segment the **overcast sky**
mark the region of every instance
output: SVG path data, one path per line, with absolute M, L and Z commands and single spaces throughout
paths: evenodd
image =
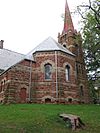
M 63 21 L 61 17 L 61 14 L 64 13 L 65 5 L 65 0 L 0 0 L 0 40 L 4 40 L 4 48 L 8 49 L 21 53 L 26 54 L 44 40 L 50 36 L 57 40 L 57 37 L 59 31 L 61 34 L 63 27 Z M 69 5 L 70 10 L 71 12 L 74 11 L 75 7 L 83 2 L 87 2 L 89 0 L 67 0 Z M 75 16 L 74 14 L 73 19 L 73 21 L 75 29 L 77 29 L 79 28 L 78 19 L 79 21 L 79 16 Z

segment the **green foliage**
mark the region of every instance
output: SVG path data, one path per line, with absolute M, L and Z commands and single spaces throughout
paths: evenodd
M 81 133 L 99 133 L 100 131 L 100 124 L 99 126 L 100 120 L 100 106 L 96 105 L 60 105 L 34 104 L 15 104 L 13 105 L 0 105 L 0 133 L 73 133 L 73 131 L 69 128 L 68 124 L 63 121 L 59 116 L 60 113 L 68 113 L 80 116 L 80 117 L 85 124 L 86 125 L 85 129 L 81 129 L 74 132 Z
M 98 27 L 98 22 L 99 20 L 100 22 L 99 18 L 97 22 L 97 20 L 95 16 L 95 14 L 93 10 L 88 10 L 90 11 L 86 12 L 85 17 L 85 19 L 83 19 L 84 26 L 82 30 L 83 36 L 83 46 L 85 54 L 85 60 L 87 67 L 89 79 L 91 79 L 95 80 L 99 77 L 97 76 L 100 75 L 100 29 Z M 94 3 L 97 1 L 95 0 L 96 1 L 92 3 L 93 9 L 96 11 L 98 11 L 99 6 L 100 5 L 96 6 L 98 4 Z
M 89 92 L 91 99 L 92 104 L 93 103 L 97 103 L 97 97 L 98 99 L 96 91 L 94 88 L 94 85 L 92 80 L 89 80 L 89 82 L 90 94 Z
M 78 6 L 78 9 L 77 7 L 79 13 L 82 17 L 82 22 L 83 26 L 82 30 L 83 44 L 84 54 L 86 65 L 89 82 L 89 85 L 92 98 L 95 99 L 96 97 L 94 89 L 93 91 L 95 84 L 95 83 L 100 82 L 100 1 L 98 0 L 93 0 L 95 1 L 89 0 L 89 4 L 87 5 L 83 5 L 85 4 Z

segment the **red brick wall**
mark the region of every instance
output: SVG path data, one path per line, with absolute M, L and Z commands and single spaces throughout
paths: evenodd
M 23 61 L 17 64 L 11 68 L 1 76 L 0 77 L 0 81 L 2 81 L 6 76 L 6 80 L 5 83 L 7 87 L 5 89 L 4 93 L 4 97 L 7 97 L 3 99 L 3 102 L 21 102 L 20 96 L 20 92 L 21 88 L 26 88 L 27 92 L 26 101 L 30 100 L 29 99 L 29 95 L 28 91 L 30 79 L 30 61 L 26 60 L 23 60 Z M 34 67 L 35 63 L 32 63 L 32 67 Z M 4 86 L 3 87 L 4 89 Z
M 3 102 L 13 102 L 20 103 L 32 101 L 32 102 L 41 103 L 45 103 L 46 98 L 52 100 L 49 102 L 54 103 L 67 103 L 65 104 L 77 103 L 82 100 L 81 99 L 79 93 L 79 88 L 78 84 L 82 83 L 82 84 L 86 85 L 86 80 L 82 80 L 82 78 L 81 78 L 77 80 L 75 68 L 75 57 L 59 51 L 60 52 L 37 52 L 34 56 L 35 62 L 31 62 L 27 60 L 23 60 L 23 61 L 17 64 L 11 68 L 6 72 L 2 75 L 0 77 L 0 83 L 5 79 L 4 91 L 3 92 L 0 96 L 1 98 L 3 94 Z M 46 63 L 50 63 L 52 66 L 52 79 L 48 80 L 45 80 L 44 67 L 44 66 Z M 65 67 L 67 64 L 69 65 L 71 69 L 70 76 L 70 80 L 68 81 L 66 81 L 65 72 Z M 85 101 L 88 101 L 88 92 L 86 87 L 85 90 L 85 95 L 81 98 Z M 24 93 L 22 97 L 20 90 L 21 91 L 22 87 L 26 89 L 26 94 L 25 96 Z M 22 101 L 24 100 L 20 98 L 26 96 L 26 101 Z M 71 103 L 69 99 L 72 99 L 72 101 Z M 56 64 L 56 58 L 57 60 L 57 67 Z M 57 75 L 57 80 L 56 77 L 56 73 Z M 30 76 L 31 78 L 31 83 L 30 80 Z M 1 89 L 1 85 L 0 87 Z
M 67 102 L 69 96 L 70 97 L 71 97 L 77 101 L 78 96 L 77 95 L 77 89 L 75 73 L 75 59 L 74 57 L 70 55 L 66 55 L 66 54 L 61 52 L 57 52 L 57 80 L 58 92 L 58 96 L 56 99 L 56 65 L 55 56 L 55 52 L 40 52 L 35 55 L 36 66 L 36 70 L 35 72 L 37 76 L 36 85 L 36 97 L 38 102 L 38 99 L 40 103 L 40 98 L 42 101 L 43 97 L 50 96 L 54 98 L 55 100 L 54 102 L 58 101 L 63 102 Z M 52 74 L 52 79 L 50 80 L 45 80 L 44 69 L 44 67 L 43 67 L 46 63 L 50 63 L 53 67 Z M 68 63 L 71 67 L 71 70 L 70 81 L 66 81 L 65 74 L 65 65 L 67 65 Z

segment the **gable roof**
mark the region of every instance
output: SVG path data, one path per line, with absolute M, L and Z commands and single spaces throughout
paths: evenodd
M 25 58 L 25 55 L 19 53 L 6 49 L 0 49 L 0 69 L 6 70 L 18 62 Z
M 74 54 L 70 52 L 67 48 L 65 48 L 60 44 L 55 41 L 52 37 L 49 37 L 41 43 L 31 51 L 27 54 L 27 56 L 31 56 L 33 53 L 38 52 L 51 51 L 61 51 L 71 55 L 74 56 Z

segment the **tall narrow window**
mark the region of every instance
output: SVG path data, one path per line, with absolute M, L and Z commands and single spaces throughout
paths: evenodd
M 80 96 L 84 96 L 83 86 L 81 84 L 80 89 Z
M 66 81 L 69 81 L 70 79 L 70 66 L 68 64 L 66 67 L 66 72 L 65 70 L 66 74 Z
M 76 72 L 78 75 L 78 65 L 76 63 Z
M 47 64 L 43 67 L 45 67 L 45 79 L 51 79 L 52 77 L 52 65 L 51 64 Z
M 1 85 L 0 92 L 4 91 L 3 90 L 3 82 L 1 82 Z

